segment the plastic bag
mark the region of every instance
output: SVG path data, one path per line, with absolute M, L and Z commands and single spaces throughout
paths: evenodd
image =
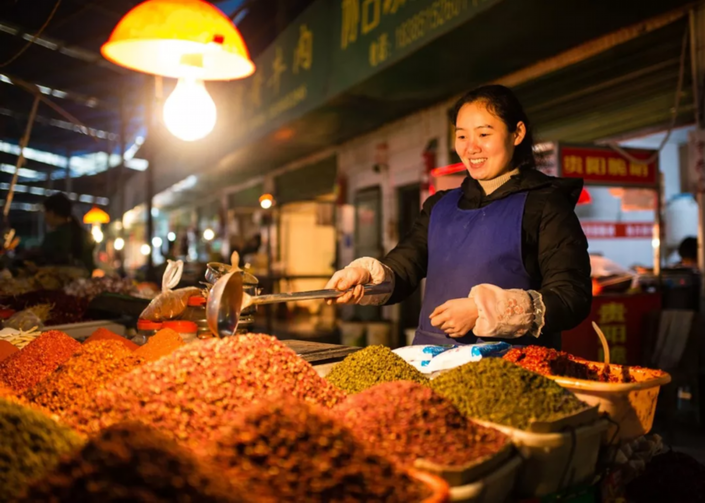
M 485 357 L 500 357 L 512 347 L 504 342 L 489 343 L 459 346 L 444 352 L 435 357 L 426 365 L 424 365 L 423 373 L 432 373 L 451 369 L 465 364 L 471 362 L 478 361 Z
M 3 323 L 4 327 L 18 330 L 27 331 L 31 330 L 33 328 L 43 328 L 43 322 L 32 310 L 28 309 L 18 312 L 13 315 Z
M 433 358 L 442 353 L 455 347 L 452 345 L 414 345 L 395 349 L 392 351 L 421 372 L 426 372 L 426 368 Z
M 200 294 L 200 289 L 195 287 L 189 287 L 176 290 L 172 290 L 179 282 L 181 278 L 183 270 L 183 261 L 180 260 L 176 261 L 168 260 L 168 264 L 163 276 L 162 287 L 162 293 L 152 300 L 145 310 L 141 313 L 140 318 L 153 321 L 161 321 L 174 319 L 183 313 L 187 306 L 189 297 Z

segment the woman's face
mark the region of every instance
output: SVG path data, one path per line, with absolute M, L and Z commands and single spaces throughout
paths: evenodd
M 476 180 L 491 180 L 513 169 L 511 163 L 515 147 L 521 143 L 525 136 L 526 130 L 524 123 L 518 122 L 515 132 L 510 132 L 504 122 L 489 110 L 484 102 L 479 101 L 466 104 L 461 107 L 456 122 L 456 134 L 455 145 L 456 151 L 468 171 L 469 175 Z

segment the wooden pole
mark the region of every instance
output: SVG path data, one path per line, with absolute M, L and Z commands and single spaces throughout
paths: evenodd
M 26 126 L 25 131 L 20 143 L 20 153 L 17 159 L 15 169 L 6 200 L 3 213 L 5 221 L 7 221 L 11 205 L 14 195 L 15 186 L 18 178 L 19 170 L 23 165 L 25 160 L 24 155 L 24 150 L 28 144 L 40 100 L 38 96 L 35 96 L 29 118 Z

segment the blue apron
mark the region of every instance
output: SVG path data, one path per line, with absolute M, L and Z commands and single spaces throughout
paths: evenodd
M 522 222 L 527 192 L 519 192 L 491 203 L 483 208 L 466 210 L 459 209 L 458 204 L 463 195 L 462 188 L 457 188 L 445 195 L 432 209 L 428 233 L 428 261 L 426 286 L 419 323 L 413 344 L 469 344 L 481 342 L 471 331 L 461 338 L 450 338 L 440 328 L 432 327 L 429 316 L 436 308 L 451 299 L 466 298 L 473 287 L 479 284 L 488 283 L 504 289 L 530 289 L 531 282 L 523 264 L 522 251 Z M 527 344 L 525 337 L 507 340 L 513 344 Z M 489 341 L 501 340 L 492 337 Z

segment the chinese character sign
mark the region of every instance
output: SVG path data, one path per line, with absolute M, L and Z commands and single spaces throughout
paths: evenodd
M 653 222 L 632 222 L 628 223 L 618 222 L 581 221 L 581 225 L 586 236 L 589 240 L 596 239 L 653 239 L 655 230 Z
M 653 152 L 644 150 L 626 149 L 629 154 L 637 159 L 644 159 L 645 162 L 634 162 L 616 151 L 608 147 L 591 146 L 581 147 L 564 145 L 560 147 L 560 162 L 562 176 L 567 177 L 582 178 L 589 182 L 601 182 L 613 184 L 623 184 L 656 185 L 658 177 L 658 166 L 656 161 L 646 164 Z

